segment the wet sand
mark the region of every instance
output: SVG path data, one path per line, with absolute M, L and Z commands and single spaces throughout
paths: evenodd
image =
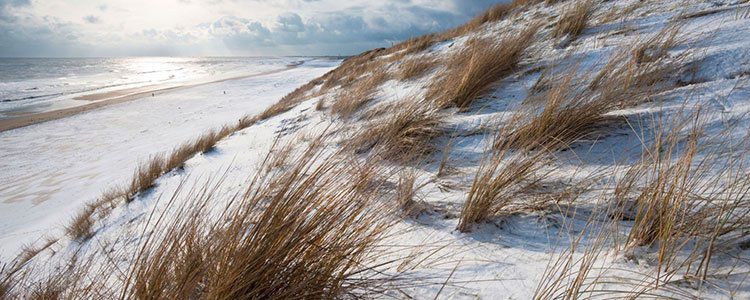
M 73 98 L 75 100 L 87 101 L 88 103 L 72 107 L 41 112 L 25 113 L 18 116 L 0 119 L 0 132 L 23 127 L 35 124 L 64 118 L 96 109 L 111 105 L 139 99 L 142 99 L 171 91 L 226 81 L 268 75 L 283 72 L 298 66 L 298 64 L 286 66 L 286 68 L 248 75 L 229 78 L 214 81 L 174 86 L 151 86 L 127 89 L 101 93 L 85 95 Z

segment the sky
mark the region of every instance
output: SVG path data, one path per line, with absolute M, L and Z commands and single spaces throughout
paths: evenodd
M 242 56 L 281 55 L 350 55 L 369 49 L 386 46 L 405 39 L 431 32 L 441 31 L 461 24 L 490 6 L 504 0 L 209 0 L 111 0 L 93 1 L 71 0 L 0 0 L 0 57 L 96 57 L 119 56 Z

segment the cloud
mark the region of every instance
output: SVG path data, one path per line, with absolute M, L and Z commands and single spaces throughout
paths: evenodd
M 0 6 L 17 6 L 15 7 L 22 6 L 26 6 L 30 5 L 30 1 L 28 0 L 0 0 Z
M 0 0 L 0 21 L 11 22 L 16 20 L 16 17 L 14 16 L 12 11 L 16 8 L 23 7 L 27 7 L 31 4 L 29 0 Z
M 301 17 L 295 13 L 288 12 L 282 14 L 277 17 L 278 30 L 288 32 L 301 32 L 305 31 L 305 26 L 302 21 Z
M 92 24 L 96 24 L 101 22 L 100 18 L 96 16 L 92 15 L 88 15 L 84 17 L 83 16 L 83 20 L 87 23 Z
M 73 24 L 66 22 L 54 17 L 47 16 L 42 18 L 24 26 L 16 26 L 5 24 L 0 24 L 0 56 L 20 56 L 24 57 L 33 56 L 76 56 L 76 53 L 85 53 L 83 47 L 80 47 L 79 40 L 79 36 L 76 31 Z
M 67 16 L 52 9 L 42 10 L 39 6 L 46 3 L 26 0 L 0 0 L 0 56 L 71 56 L 93 55 L 98 56 L 121 55 L 341 55 L 357 53 L 371 48 L 387 46 L 396 42 L 423 34 L 445 30 L 458 25 L 495 3 L 508 0 L 392 0 L 376 1 L 354 0 L 255 0 L 245 2 L 216 0 L 179 0 L 172 3 L 149 3 L 148 11 L 138 11 L 136 1 L 106 0 L 99 4 L 71 6 Z M 80 12 L 89 13 L 81 19 Z
M 284 12 L 279 14 L 273 23 L 267 25 L 255 20 L 225 16 L 212 23 L 210 34 L 224 42 L 229 50 L 241 52 L 248 49 L 261 50 L 271 50 L 275 53 L 292 54 L 352 54 L 376 47 L 383 46 L 416 36 L 432 32 L 444 30 L 458 25 L 470 17 L 470 15 L 461 15 L 451 12 L 413 4 L 406 0 L 377 7 L 352 7 L 333 12 L 315 14 L 310 17 L 305 18 L 294 12 Z

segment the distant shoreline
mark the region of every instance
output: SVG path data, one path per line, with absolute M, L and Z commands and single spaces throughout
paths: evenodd
M 107 106 L 149 97 L 153 94 L 159 94 L 176 90 L 233 80 L 249 78 L 274 74 L 279 73 L 295 68 L 303 63 L 303 62 L 288 65 L 284 68 L 249 75 L 232 77 L 213 81 L 165 87 L 163 86 L 156 86 L 126 89 L 122 90 L 84 95 L 74 98 L 75 100 L 88 101 L 89 103 L 77 106 L 43 112 L 31 113 L 16 117 L 0 119 L 0 132 L 1 132 L 45 122 L 64 118 Z

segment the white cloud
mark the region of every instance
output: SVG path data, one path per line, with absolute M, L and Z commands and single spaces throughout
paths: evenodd
M 217 0 L 170 0 L 160 1 L 138 0 L 111 0 L 89 4 L 55 1 L 0 0 L 0 56 L 48 56 L 171 55 L 325 55 L 351 54 L 426 33 L 446 29 L 457 25 L 499 0 L 391 0 L 387 1 L 343 0 L 253 0 L 249 1 Z

